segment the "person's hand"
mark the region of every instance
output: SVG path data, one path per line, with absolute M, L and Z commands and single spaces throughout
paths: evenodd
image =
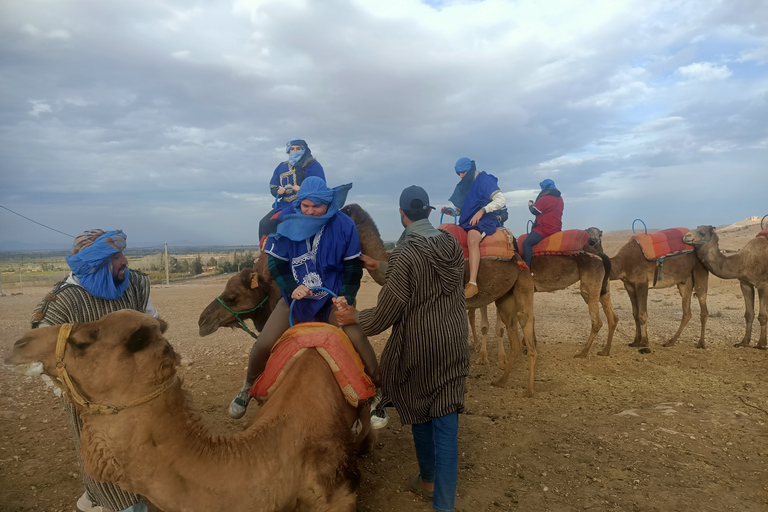
M 337 321 L 340 326 L 355 324 L 355 315 L 356 311 L 354 307 L 350 306 L 347 302 L 345 297 L 341 297 L 337 298 L 333 298 L 332 300 L 336 308 L 335 314 Z
M 300 300 L 304 298 L 308 295 L 312 295 L 312 291 L 308 287 L 304 285 L 300 285 L 291 293 L 291 298 L 296 300 Z
M 534 203 L 534 201 L 533 200 L 529 200 L 528 202 L 528 206 L 532 206 Z
M 300 186 L 296 185 L 291 188 L 291 192 L 298 192 L 300 190 Z
M 379 270 L 380 264 L 379 260 L 369 257 L 361 253 L 360 258 L 365 268 L 370 271 L 374 271 Z
M 483 209 L 481 209 L 473 215 L 469 222 L 471 226 L 476 226 L 484 214 L 485 213 Z
M 277 190 L 277 194 L 280 195 L 284 195 L 286 190 L 285 189 L 284 187 L 280 186 Z

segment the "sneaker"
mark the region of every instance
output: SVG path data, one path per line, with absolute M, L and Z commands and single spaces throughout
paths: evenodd
M 386 427 L 389 419 L 386 410 L 387 409 L 383 407 L 379 409 L 372 409 L 370 421 L 371 421 L 371 427 L 374 429 L 380 429 Z
M 465 299 L 468 299 L 473 297 L 478 294 L 478 287 L 476 284 L 472 283 L 467 283 L 464 290 L 465 294 Z
M 104 508 L 100 506 L 96 506 L 89 496 L 86 490 L 81 497 L 77 500 L 76 506 L 79 511 L 88 512 L 110 512 L 109 510 Z
M 239 419 L 244 416 L 250 401 L 252 397 L 249 392 L 252 386 L 245 383 L 239 392 L 230 404 L 228 412 L 229 416 L 233 419 Z

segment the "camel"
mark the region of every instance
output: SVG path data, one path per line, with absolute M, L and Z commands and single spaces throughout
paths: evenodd
M 261 269 L 261 260 L 266 260 L 265 252 L 261 254 L 253 268 L 247 268 L 242 270 L 227 281 L 224 291 L 206 307 L 199 317 L 199 335 L 203 337 L 211 334 L 221 327 L 242 328 L 245 324 L 241 322 L 245 319 L 251 319 L 258 332 L 262 330 L 269 316 L 281 297 L 280 291 L 268 271 L 261 273 L 267 268 Z M 220 303 L 219 298 L 224 304 Z
M 694 252 L 687 253 L 669 258 L 663 262 L 662 279 L 657 279 L 657 263 L 646 259 L 638 243 L 630 239 L 611 259 L 610 280 L 621 280 L 630 298 L 636 329 L 634 341 L 629 346 L 643 348 L 646 352 L 649 345 L 647 330 L 648 315 L 647 310 L 647 300 L 649 283 L 654 283 L 654 288 L 663 288 L 677 286 L 682 299 L 683 314 L 679 328 L 672 338 L 661 346 L 668 347 L 673 346 L 692 317 L 691 310 L 692 292 L 696 294 L 700 307 L 701 332 L 697 348 L 705 349 L 705 328 L 708 316 L 706 297 L 708 285 L 708 272 Z M 600 243 L 596 248 L 602 252 L 602 247 Z
M 739 252 L 732 256 L 725 256 L 720 252 L 718 236 L 715 229 L 711 226 L 699 226 L 695 231 L 691 231 L 682 238 L 686 243 L 695 247 L 696 253 L 706 269 L 721 279 L 739 279 L 745 303 L 745 311 L 746 331 L 742 341 L 736 344 L 737 347 L 745 347 L 750 345 L 753 322 L 755 317 L 754 308 L 755 288 L 757 288 L 759 299 L 759 313 L 758 318 L 761 328 L 760 338 L 757 345 L 758 349 L 766 349 L 767 338 L 766 333 L 768 326 L 768 237 L 758 237 L 751 240 Z
M 477 295 L 466 301 L 466 309 L 471 310 L 483 308 L 494 302 L 506 329 L 511 348 L 511 358 L 507 361 L 503 376 L 492 384 L 497 387 L 504 387 L 514 362 L 522 351 L 522 347 L 517 330 L 517 323 L 522 327 L 529 370 L 526 396 L 532 397 L 534 392 L 533 384 L 535 363 L 537 354 L 533 341 L 533 280 L 528 272 L 520 272 L 517 263 L 512 261 L 481 259 L 478 280 L 479 291 Z M 347 204 L 340 210 L 349 216 L 356 223 L 363 253 L 381 261 L 388 261 L 388 255 L 378 230 L 372 218 L 362 207 L 356 204 Z M 372 278 L 379 284 L 384 284 L 384 277 L 379 271 L 370 273 Z M 465 285 L 468 277 L 468 262 L 465 261 Z M 487 352 L 485 356 L 487 362 Z
M 326 361 L 314 350 L 305 351 L 280 386 L 246 430 L 233 436 L 212 435 L 202 426 L 176 373 L 179 357 L 163 335 L 166 324 L 148 315 L 128 309 L 106 315 L 96 322 L 74 324 L 69 335 L 64 325 L 34 329 L 16 342 L 6 364 L 26 364 L 41 360 L 46 374 L 57 376 L 56 344 L 61 332 L 65 347 L 63 363 L 75 386 L 66 393 L 76 404 L 78 393 L 92 405 L 77 405 L 83 420 L 81 451 L 85 471 L 97 481 L 113 482 L 126 490 L 142 494 L 165 512 L 188 512 L 217 510 L 260 511 L 265 510 L 356 511 L 356 450 L 369 448 L 372 442 L 368 407 L 354 408 L 347 403 Z M 101 407 L 94 404 L 119 404 L 115 413 L 100 414 L 86 408 Z M 363 426 L 356 436 L 350 429 L 359 419 Z

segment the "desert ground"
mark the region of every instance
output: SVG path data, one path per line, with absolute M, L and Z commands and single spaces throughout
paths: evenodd
M 506 389 L 493 388 L 490 383 L 502 373 L 494 360 L 498 341 L 492 333 L 489 340 L 490 366 L 472 363 L 465 413 L 460 419 L 457 511 L 525 510 L 530 511 L 768 511 L 768 351 L 734 347 L 744 332 L 744 305 L 738 283 L 710 276 L 706 350 L 694 349 L 700 328 L 698 302 L 693 300 L 693 318 L 674 347 L 660 347 L 678 327 L 682 312 L 676 287 L 649 292 L 650 354 L 642 354 L 627 346 L 634 334 L 630 302 L 620 282 L 611 282 L 612 299 L 620 320 L 610 357 L 596 356 L 607 338 L 605 323 L 587 359 L 573 359 L 589 335 L 588 309 L 575 288 L 535 296 L 538 349 L 534 398 L 524 398 L 527 371 L 525 357 L 518 358 Z M 31 377 L 0 369 L 0 511 L 72 511 L 83 490 L 70 437 L 59 401 L 39 377 Z M 225 275 L 200 281 L 153 287 L 152 300 L 170 326 L 165 336 L 191 364 L 178 368 L 206 424 L 217 434 L 241 431 L 255 412 L 251 410 L 238 422 L 227 417 L 227 406 L 242 383 L 251 337 L 239 330 L 222 330 L 204 339 L 197 335 L 197 319 L 203 308 L 223 290 Z M 358 462 L 363 478 L 357 495 L 360 510 L 408 512 L 430 510 L 430 504 L 408 491 L 408 478 L 418 471 L 410 429 L 401 425 L 393 409 L 390 424 L 380 432 L 375 451 Z M 0 351 L 5 358 L 15 341 L 28 330 L 31 311 L 48 289 L 26 289 L 23 295 L 0 297 Z M 358 300 L 362 308 L 374 306 L 379 287 L 366 276 Z M 748 232 L 725 237 L 723 243 L 737 249 L 754 233 Z M 607 254 L 613 254 L 629 236 L 618 235 L 604 240 Z M 371 340 L 379 354 L 387 340 L 387 331 Z M 760 332 L 755 320 L 753 346 Z

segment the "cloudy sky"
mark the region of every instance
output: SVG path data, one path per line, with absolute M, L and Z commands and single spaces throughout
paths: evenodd
M 768 212 L 768 2 L 761 0 L 696 1 L 616 0 L 564 1 L 519 0 L 289 0 L 181 1 L 27 0 L 0 4 L 0 205 L 71 235 L 92 227 L 126 230 L 130 247 L 169 244 L 255 244 L 257 223 L 272 204 L 267 184 L 291 136 L 306 138 L 332 186 L 354 181 L 349 199 L 370 210 L 385 239 L 395 239 L 401 231 L 396 203 L 402 188 L 415 183 L 427 189 L 434 205 L 445 205 L 457 181 L 452 165 L 464 155 L 498 178 L 510 209 L 510 229 L 523 233 L 530 216 L 525 203 L 536 195 L 540 180 L 551 177 L 565 196 L 565 228 L 628 229 L 636 217 L 656 228 L 728 223 Z M 72 240 L 0 209 L 0 244 L 16 241 L 68 248 Z

